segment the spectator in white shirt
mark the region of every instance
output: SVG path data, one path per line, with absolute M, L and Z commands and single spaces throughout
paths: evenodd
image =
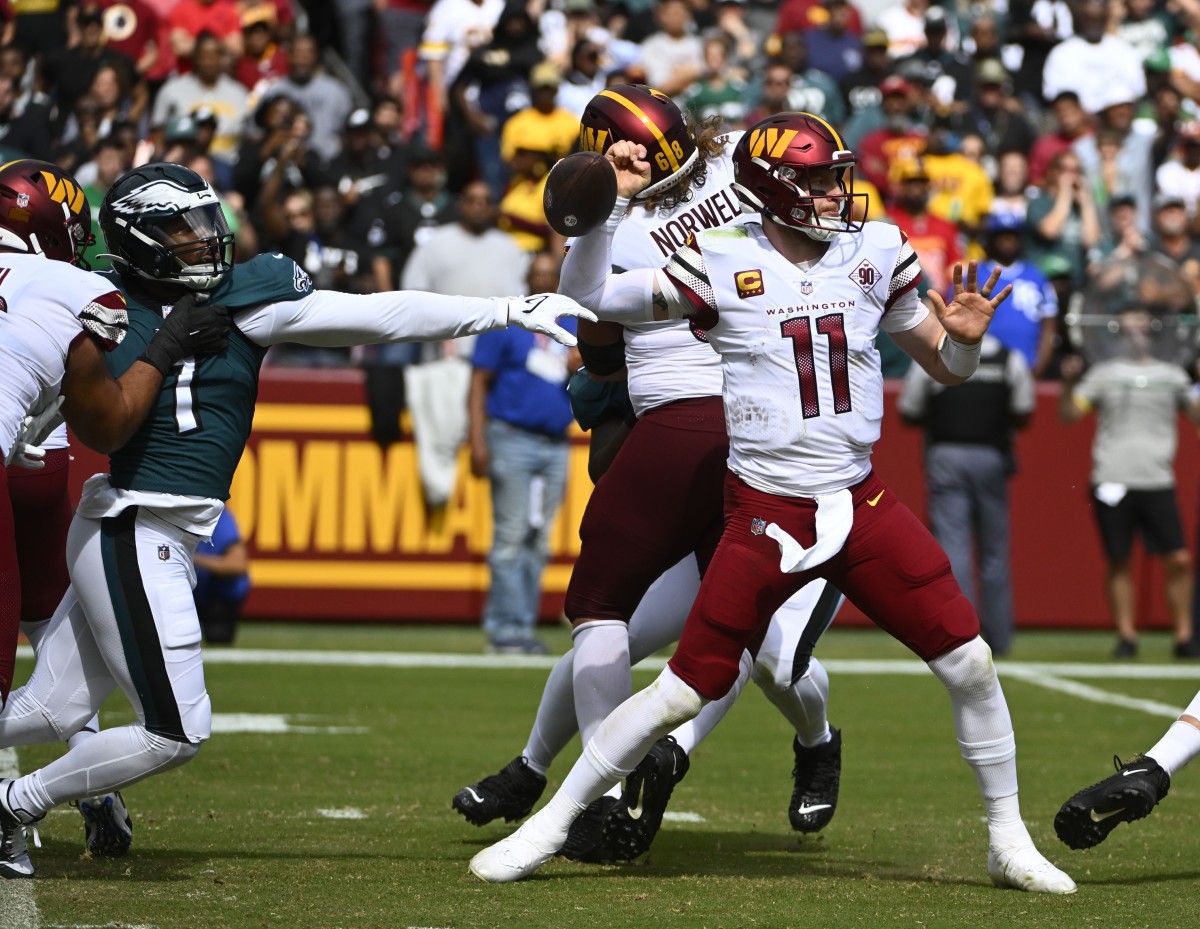
M 1141 58 L 1130 44 L 1114 35 L 1106 34 L 1107 8 L 1103 0 L 1082 0 L 1075 9 L 1076 34 L 1057 45 L 1048 55 L 1043 73 L 1043 98 L 1052 100 L 1064 91 L 1075 91 L 1087 113 L 1097 113 L 1107 105 L 1110 88 L 1115 84 L 1127 88 L 1136 100 L 1146 94 L 1146 82 Z
M 642 43 L 642 64 L 649 85 L 672 97 L 682 94 L 703 73 L 704 65 L 702 42 L 695 33 L 692 12 L 685 0 L 662 0 L 655 15 L 660 28 Z

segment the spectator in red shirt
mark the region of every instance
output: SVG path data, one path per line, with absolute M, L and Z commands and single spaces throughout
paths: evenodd
M 172 51 L 182 61 L 190 63 L 196 38 L 202 32 L 208 32 L 220 39 L 227 53 L 236 59 L 242 56 L 242 25 L 240 8 L 238 0 L 180 0 L 168 15 L 169 39 Z
M 1051 110 L 1055 124 L 1052 130 L 1039 136 L 1034 143 L 1029 153 L 1029 170 L 1031 184 L 1040 185 L 1045 178 L 1048 167 L 1056 156 L 1072 147 L 1074 142 L 1091 131 L 1090 118 L 1083 108 L 1077 94 L 1073 91 L 1064 91 L 1055 97 Z
M 286 75 L 288 70 L 288 58 L 286 52 L 275 40 L 276 12 L 271 4 L 262 3 L 249 7 L 242 13 L 242 27 L 244 54 L 235 64 L 233 76 L 249 90 L 253 91 L 262 80 L 269 82 Z
M 963 261 L 962 246 L 959 229 L 955 224 L 930 214 L 927 208 L 930 195 L 930 180 L 922 160 L 918 158 L 903 162 L 898 169 L 898 180 L 893 187 L 894 195 L 888 214 L 908 239 L 919 259 L 928 288 L 942 293 L 949 283 L 949 271 L 957 263 Z
M 160 18 L 154 7 L 143 0 L 95 0 L 94 6 L 100 8 L 103 18 L 105 43 L 108 48 L 121 53 L 134 62 L 138 74 L 145 77 L 151 73 L 157 73 L 161 50 L 158 41 Z
M 802 32 L 823 27 L 828 21 L 827 0 L 783 0 L 780 6 L 775 32 L 779 35 L 785 35 L 790 32 Z M 855 35 L 863 35 L 863 26 L 861 15 L 854 3 L 848 3 L 849 9 L 845 29 Z
M 895 75 L 885 78 L 880 85 L 885 125 L 864 136 L 858 146 L 859 172 L 882 192 L 890 189 L 889 168 L 892 163 L 920 156 L 925 151 L 927 130 L 915 117 L 918 104 L 916 88 L 903 78 Z

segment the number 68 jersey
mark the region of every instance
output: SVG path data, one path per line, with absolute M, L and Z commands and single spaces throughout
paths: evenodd
M 872 447 L 879 436 L 883 409 L 882 370 L 875 339 L 880 328 L 900 332 L 916 326 L 929 314 L 914 292 L 921 273 L 917 256 L 897 226 L 870 221 L 859 234 L 840 233 L 817 262 L 794 264 L 775 251 L 758 222 L 703 231 L 669 260 L 664 272 L 693 308 L 692 318 L 722 358 L 725 414 L 730 441 L 729 468 L 753 488 L 783 496 L 809 496 L 852 487 L 869 473 Z

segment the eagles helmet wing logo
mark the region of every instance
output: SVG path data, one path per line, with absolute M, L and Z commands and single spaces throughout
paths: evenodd
M 179 212 L 216 201 L 215 193 L 209 188 L 190 192 L 167 180 L 155 180 L 124 195 L 110 205 L 115 212 Z
M 298 264 L 294 264 L 293 281 L 293 285 L 295 290 L 300 293 L 306 293 L 313 289 L 311 278 Z

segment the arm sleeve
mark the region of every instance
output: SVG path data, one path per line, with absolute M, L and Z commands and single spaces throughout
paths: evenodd
M 595 312 L 601 320 L 623 323 L 647 322 L 654 320 L 653 305 L 654 271 L 650 268 L 612 274 L 612 240 L 629 202 L 620 198 L 607 221 L 574 241 L 568 250 L 561 270 L 559 292 Z
M 236 326 L 247 338 L 263 347 L 283 342 L 290 342 L 319 347 L 336 347 L 405 341 L 434 341 L 481 333 L 508 326 L 507 307 L 502 299 L 442 295 L 416 291 L 406 291 L 361 295 L 318 290 L 299 300 L 266 304 L 237 317 Z

